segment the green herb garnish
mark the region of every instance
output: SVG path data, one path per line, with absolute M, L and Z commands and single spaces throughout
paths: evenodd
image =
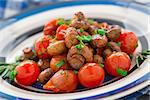
M 82 28 L 80 28 L 80 32 L 83 33 L 84 31 L 84 29 Z
M 74 70 L 74 73 L 77 74 L 78 74 L 78 71 Z
M 83 38 L 83 42 L 90 42 L 92 40 L 92 36 L 88 35 L 90 36 L 80 36 Z
M 81 44 L 77 44 L 75 47 L 78 49 L 82 49 L 83 47 L 83 45 Z
M 124 70 L 120 68 L 117 68 L 116 72 L 120 75 L 122 76 L 126 76 L 127 75 L 127 71 Z
M 66 61 L 62 60 L 60 61 L 56 64 L 57 69 L 58 68 L 59 68 L 66 63 L 64 62 Z
M 121 42 L 117 42 L 117 44 L 120 48 L 121 46 Z
M 135 57 L 135 60 L 137 67 L 140 67 L 140 63 L 141 63 L 146 59 L 148 58 L 147 55 L 150 55 L 150 50 L 142 50 L 142 52 L 137 53 Z
M 104 31 L 106 30 L 100 29 L 99 29 L 98 28 L 97 33 L 103 36 L 103 34 L 104 36 L 106 32 Z
M 94 22 L 94 20 L 90 19 L 88 19 L 89 24 L 93 24 Z
M 105 64 L 100 63 L 100 65 L 99 63 L 100 67 L 102 67 L 103 69 L 104 65 Z
M 59 25 L 63 25 L 65 23 L 62 21 L 58 21 L 57 24 Z
M 57 24 L 59 25 L 63 25 L 65 23 L 64 18 L 58 18 Z
M 13 81 L 14 81 L 16 74 L 17 76 L 17 71 L 13 70 L 12 70 L 9 75 L 10 80 Z
M 70 25 L 71 23 L 70 19 L 69 21 L 68 19 L 66 22 L 67 25 Z
M 16 67 L 19 63 L 20 62 L 15 62 L 17 63 L 6 64 L 8 63 L 4 63 L 2 64 L 1 62 L 0 69 L 0 77 L 2 77 L 4 79 L 9 78 L 10 83 L 11 82 L 15 80 L 14 79 L 16 75 L 15 69 Z

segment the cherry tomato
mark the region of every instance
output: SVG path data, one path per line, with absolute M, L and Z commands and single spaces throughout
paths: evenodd
M 48 35 L 52 36 L 55 35 L 55 31 L 56 31 L 58 27 L 57 23 L 57 19 L 54 19 L 50 21 L 44 26 L 44 31 L 43 29 L 44 32 L 43 33 L 44 35 Z
M 68 26 L 64 24 L 64 25 L 59 26 L 56 31 L 56 38 L 59 40 L 63 40 L 65 38 L 65 34 L 64 29 L 65 31 L 68 27 Z
M 93 63 L 88 63 L 86 64 L 82 67 L 80 69 L 78 73 L 78 78 L 80 83 L 84 86 L 90 88 L 96 87 L 100 85 L 104 80 L 105 73 L 104 72 L 103 68 L 98 65 L 99 64 Z
M 128 72 L 130 68 L 131 62 L 130 58 L 129 57 L 126 53 L 122 52 L 113 52 L 112 54 L 106 57 L 105 62 L 105 66 L 106 70 L 108 73 L 109 74 L 113 76 L 124 76 L 122 74 L 124 73 L 118 73 L 117 70 L 119 70 L 119 69 L 123 71 Z
M 70 92 L 75 90 L 77 86 L 78 82 L 77 79 L 77 75 L 71 70 L 59 70 L 59 71 L 55 73 L 52 77 L 43 87 L 45 89 L 49 90 L 53 90 L 55 92 Z
M 60 32 L 56 34 L 57 41 L 58 40 L 64 40 L 66 34 L 64 33 L 66 32 L 61 31 Z
M 60 26 L 59 26 L 56 31 L 56 34 L 63 30 L 65 30 L 69 27 L 65 24 L 64 24 Z
M 47 47 L 49 46 L 51 38 L 49 38 L 45 36 L 44 37 L 40 37 L 39 39 L 35 41 L 34 49 L 36 53 L 36 55 L 40 58 L 49 58 L 50 56 L 47 52 Z
M 50 66 L 55 72 L 59 70 L 60 69 L 68 69 L 69 67 L 69 63 L 68 65 L 67 59 L 65 54 L 61 55 L 53 56 L 53 57 L 50 62 Z
M 134 33 L 132 32 L 124 32 L 121 34 L 120 35 L 119 39 L 116 40 L 119 42 L 121 42 L 121 49 L 124 53 L 125 52 L 129 54 L 132 54 L 134 52 L 138 45 L 138 39 Z
M 26 86 L 31 85 L 36 82 L 37 79 L 40 73 L 40 70 L 37 64 L 33 61 L 27 60 L 28 61 L 24 61 L 19 64 L 15 69 L 17 72 L 16 78 L 15 76 L 17 82 L 23 85 L 28 85 Z

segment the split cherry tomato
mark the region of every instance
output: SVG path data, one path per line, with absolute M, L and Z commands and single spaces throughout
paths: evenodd
M 122 52 L 113 52 L 112 54 L 106 57 L 105 62 L 105 66 L 106 70 L 108 73 L 109 74 L 113 76 L 126 76 L 126 75 L 129 70 L 131 65 L 131 61 L 129 57 L 126 53 Z
M 65 32 L 64 32 L 68 27 L 68 26 L 64 24 L 60 26 L 59 26 L 56 31 L 56 38 L 59 40 L 63 40 L 65 37 Z
M 93 63 L 88 63 L 86 64 L 82 67 L 80 69 L 78 73 L 78 78 L 80 83 L 84 86 L 90 88 L 96 87 L 100 85 L 104 80 L 105 73 L 104 72 L 103 68 L 98 65 L 99 64 Z
M 123 32 L 122 34 L 121 32 L 119 39 L 117 39 L 117 42 L 121 42 L 121 49 L 124 53 L 125 52 L 129 54 L 132 54 L 134 52 L 138 45 L 138 39 L 134 33 L 132 32 Z
M 57 29 L 58 28 L 57 19 L 54 19 L 50 21 L 44 26 L 44 31 L 43 29 L 44 32 L 43 33 L 44 35 L 48 35 L 52 36 L 55 35 L 56 32 L 55 32 Z
M 69 67 L 69 63 L 68 65 L 67 59 L 65 54 L 61 55 L 53 56 L 52 60 L 51 58 L 50 66 L 55 72 L 59 70 L 60 69 L 68 69 Z
M 40 70 L 37 64 L 33 61 L 27 60 L 28 61 L 21 62 L 15 69 L 17 73 L 16 77 L 15 77 L 17 82 L 23 85 L 28 85 L 26 86 L 31 85 L 36 82 L 37 79 L 40 73 Z
M 45 89 L 49 90 L 53 90 L 55 92 L 71 92 L 75 90 L 77 86 L 78 82 L 77 79 L 77 75 L 71 70 L 59 70 L 59 71 L 55 73 L 52 77 L 43 87 Z
M 36 55 L 40 58 L 49 58 L 50 56 L 47 52 L 47 47 L 48 47 L 50 43 L 51 37 L 45 36 L 44 37 L 40 37 L 39 39 L 35 41 L 34 49 L 36 53 Z

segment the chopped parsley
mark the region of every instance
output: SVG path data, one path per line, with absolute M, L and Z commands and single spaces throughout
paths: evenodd
M 105 64 L 100 63 L 100 65 L 99 63 L 100 67 L 102 67 L 103 69 L 104 65 Z
M 127 71 L 124 70 L 120 68 L 117 68 L 116 72 L 120 75 L 122 76 L 126 76 L 127 75 Z
M 121 42 L 117 42 L 117 46 L 121 47 Z
M 99 29 L 98 28 L 97 33 L 103 36 L 103 34 L 104 36 L 106 32 L 104 31 L 106 30 L 100 29 Z
M 64 60 L 60 60 L 56 65 L 57 68 L 59 68 L 66 63 L 65 62 Z
M 82 28 L 80 28 L 80 32 L 83 33 L 84 31 L 84 29 Z

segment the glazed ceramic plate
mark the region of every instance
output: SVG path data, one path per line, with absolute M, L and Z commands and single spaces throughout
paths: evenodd
M 139 45 L 135 53 L 144 49 L 150 49 L 150 45 L 148 29 L 148 14 L 146 6 L 137 4 L 132 2 L 122 2 L 106 1 L 102 0 L 98 1 L 91 0 L 86 2 L 82 1 L 78 2 L 64 2 L 51 5 L 46 5 L 42 7 L 29 11 L 13 17 L 9 19 L 7 25 L 0 30 L 0 42 L 1 46 L 0 51 L 1 60 L 5 61 L 10 63 L 15 61 L 15 57 L 21 54 L 23 48 L 28 47 L 32 47 L 34 42 L 37 38 L 41 36 L 44 24 L 50 20 L 54 18 L 61 18 L 70 19 L 75 12 L 82 11 L 88 18 L 92 18 L 100 22 L 107 22 L 110 24 L 117 24 L 130 31 L 135 32 L 139 39 Z M 51 91 L 47 91 L 42 89 L 42 85 L 37 82 L 32 86 L 25 87 L 27 86 L 23 86 L 16 84 L 10 84 L 4 80 L 0 78 L 0 91 L 6 94 L 21 98 L 32 99 L 83 99 L 104 98 L 108 98 L 115 95 L 115 99 L 125 95 L 116 95 L 125 92 L 126 94 L 135 92 L 138 89 L 132 89 L 134 87 L 139 85 L 137 84 L 142 84 L 143 88 L 149 84 L 145 82 L 150 74 L 148 67 L 149 63 L 148 59 L 141 64 L 140 68 L 136 68 L 134 61 L 132 63 L 132 68 L 129 73 L 126 77 L 119 77 L 115 78 L 111 76 L 106 75 L 104 83 L 98 87 L 93 89 L 89 89 L 79 86 L 77 90 L 71 93 L 66 93 L 56 94 Z M 126 93 L 127 89 L 130 92 Z M 130 90 L 131 88 L 132 92 Z

